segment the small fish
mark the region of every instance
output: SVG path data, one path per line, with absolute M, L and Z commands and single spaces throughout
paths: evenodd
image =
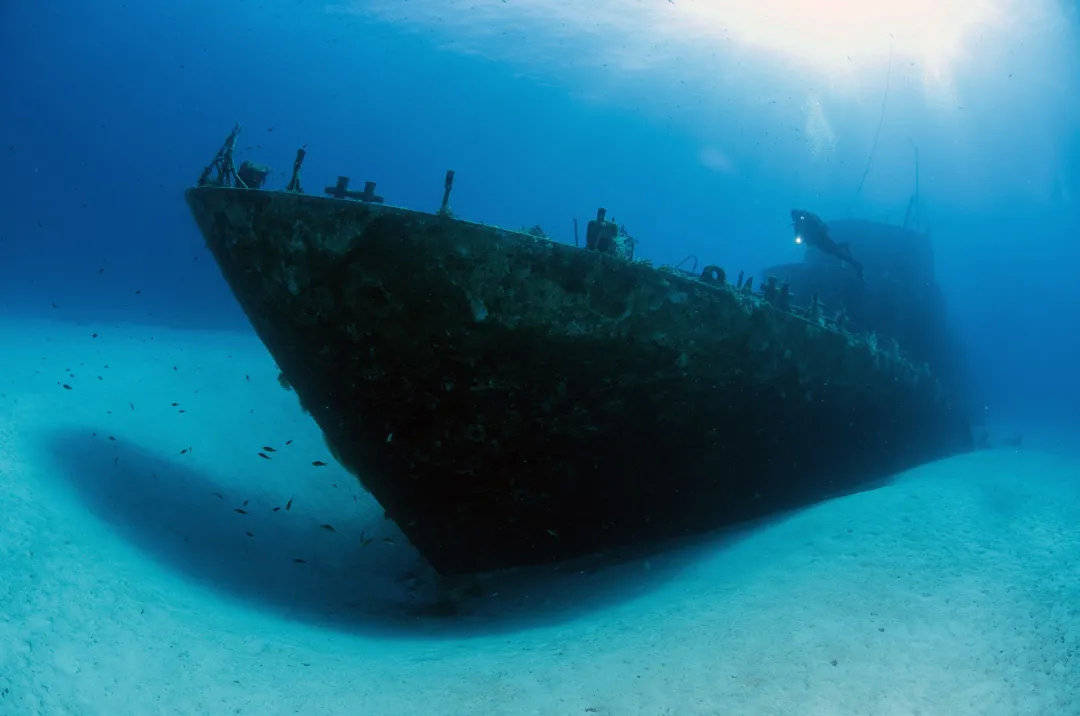
M 114 441 L 116 440 L 115 436 L 109 435 L 108 438 L 109 440 Z
M 291 445 L 293 441 L 294 440 L 288 439 L 290 440 L 286 440 L 284 444 L 287 445 Z
M 180 451 L 180 454 L 185 454 L 189 452 L 189 448 L 185 448 Z
M 134 292 L 136 295 L 141 294 L 141 289 L 139 289 Z
M 252 537 L 254 536 L 252 532 L 248 531 L 245 532 L 245 533 L 248 537 Z
M 212 494 L 220 499 L 223 499 L 223 494 L 219 492 L 212 492 Z
M 268 460 L 272 459 L 269 456 L 262 452 L 259 452 L 258 455 L 263 458 Z
M 184 413 L 187 411 L 184 409 L 180 409 L 179 408 L 178 413 Z
M 244 500 L 242 504 L 242 507 L 246 507 L 248 505 L 249 501 L 250 500 Z
M 247 511 L 241 508 L 234 508 L 234 512 L 236 512 L 240 514 L 247 514 Z
M 129 406 L 132 411 L 136 410 L 135 409 L 135 407 L 133 403 L 131 402 L 129 402 Z M 99 378 L 100 379 L 101 379 L 100 375 Z
M 95 332 L 96 333 L 92 333 L 91 336 L 92 338 L 96 338 L 99 337 L 99 334 Z
M 324 462 L 319 460 L 312 461 L 312 465 L 317 467 L 321 466 L 325 466 L 327 463 Z
M 298 563 L 306 563 L 306 560 L 299 558 L 293 558 L 293 562 Z
M 250 376 L 247 374 L 245 374 L 245 380 L 249 382 L 250 382 Z
M 281 508 L 280 506 L 276 506 L 271 510 L 275 512 L 280 510 Z
M 263 446 L 263 450 L 267 452 L 276 452 L 275 448 L 267 446 Z
M 287 511 L 291 509 L 291 506 L 293 502 L 293 498 L 290 498 L 287 502 L 285 508 Z
M 325 523 L 320 525 L 322 529 L 332 532 L 336 532 L 336 531 L 333 526 L 327 523 Z
M 72 390 L 72 386 L 71 386 L 68 384 L 64 383 L 63 385 L 62 383 L 62 387 L 67 390 Z
M 172 402 L 170 405 L 173 407 L 176 407 L 180 404 L 177 402 Z

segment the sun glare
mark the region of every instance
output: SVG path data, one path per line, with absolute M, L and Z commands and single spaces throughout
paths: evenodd
M 1001 0 L 768 0 L 750 2 L 686 2 L 678 6 L 685 22 L 698 33 L 721 35 L 748 46 L 780 55 L 801 66 L 821 72 L 838 75 L 853 74 L 863 67 L 880 63 L 892 54 L 899 60 L 919 63 L 928 82 L 948 84 L 955 64 L 963 53 L 965 40 L 979 28 L 1002 16 Z
M 706 67 L 718 59 L 733 70 L 721 78 L 754 76 L 759 65 L 778 68 L 796 83 L 815 78 L 835 86 L 863 86 L 868 75 L 876 81 L 889 62 L 938 96 L 953 98 L 958 80 L 973 66 L 985 73 L 1017 52 L 1035 52 L 1031 43 L 1025 48 L 1023 38 L 1042 37 L 1065 22 L 1057 0 L 751 0 L 591 0 L 587 3 L 546 0 L 508 2 L 501 0 L 350 0 L 326 10 L 378 16 L 391 22 L 443 29 L 446 47 L 547 68 L 587 68 L 591 77 L 598 67 L 614 76 L 635 77 L 652 69 L 682 71 L 688 64 Z M 812 131 L 823 149 L 829 147 L 831 131 L 819 121 Z M 775 76 L 755 75 L 771 81 Z

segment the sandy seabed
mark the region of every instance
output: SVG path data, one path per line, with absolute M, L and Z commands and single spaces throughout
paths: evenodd
M 888 485 L 619 562 L 586 561 L 450 584 L 440 582 L 355 479 L 334 464 L 316 427 L 279 383 L 272 359 L 252 334 L 4 319 L 0 335 L 0 713 L 375 713 L 1080 714 L 1080 457 L 1070 450 L 1004 449 L 972 453 L 912 469 Z

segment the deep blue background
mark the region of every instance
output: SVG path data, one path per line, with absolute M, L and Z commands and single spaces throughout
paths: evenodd
M 737 67 L 687 68 L 687 80 L 645 78 L 623 94 L 599 73 L 592 93 L 588 69 L 539 71 L 500 57 L 448 49 L 445 34 L 401 26 L 365 14 L 329 13 L 321 2 L 192 2 L 173 4 L 100 1 L 0 3 L 0 42 L 6 60 L 0 67 L 0 130 L 6 170 L 0 176 L 0 307 L 5 313 L 79 320 L 129 320 L 216 327 L 247 325 L 204 248 L 182 198 L 236 120 L 244 125 L 239 155 L 272 165 L 271 186 L 284 185 L 296 147 L 306 143 L 305 189 L 315 193 L 340 174 L 374 180 L 389 203 L 429 210 L 438 206 L 445 169 L 458 172 L 452 204 L 458 216 L 516 228 L 539 223 L 558 240 L 570 241 L 572 217 L 585 220 L 601 205 L 640 238 L 642 254 L 659 262 L 676 262 L 689 252 L 734 271 L 795 259 L 786 211 L 803 205 L 831 218 L 849 214 L 899 223 L 912 187 L 912 143 L 921 145 L 923 202 L 937 249 L 939 276 L 962 334 L 990 419 L 1046 419 L 1080 424 L 1080 246 L 1080 122 L 1076 90 L 1080 85 L 1075 55 L 1044 66 L 1019 63 L 1007 76 L 965 74 L 962 111 L 981 118 L 961 137 L 927 112 L 900 73 L 893 76 L 883 139 L 864 192 L 856 192 L 881 104 L 882 76 L 836 110 L 836 143 L 826 170 L 812 170 L 803 158 L 801 79 L 779 72 L 743 96 L 705 98 L 691 86 L 709 72 L 738 72 Z M 979 175 L 966 182 L 951 153 L 959 143 L 978 147 Z M 720 139 L 735 169 L 720 172 L 701 163 L 701 150 Z M 1024 189 L 1049 177 L 1064 187 L 1049 198 Z M 1076 26 L 1075 11 L 1061 15 Z

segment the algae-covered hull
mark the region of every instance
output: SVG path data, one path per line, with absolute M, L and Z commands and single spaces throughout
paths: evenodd
M 969 447 L 968 425 L 929 373 L 868 342 L 813 324 L 718 283 L 707 283 L 616 257 L 443 216 L 354 201 L 248 189 L 201 187 L 187 191 L 188 203 L 231 288 L 303 404 L 321 427 L 337 458 L 369 489 L 427 559 L 442 573 L 457 573 L 556 560 L 607 548 L 693 532 L 848 489 L 906 466 Z

